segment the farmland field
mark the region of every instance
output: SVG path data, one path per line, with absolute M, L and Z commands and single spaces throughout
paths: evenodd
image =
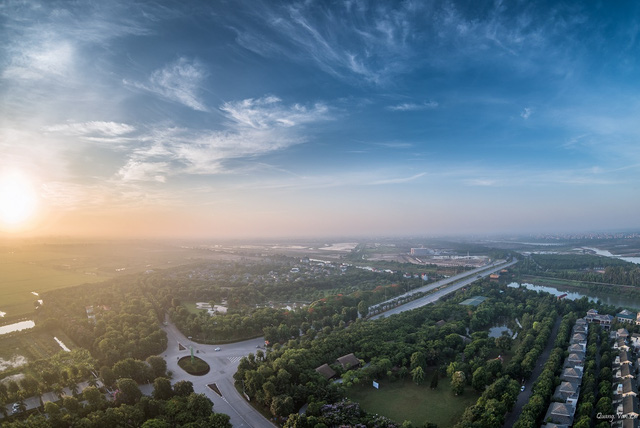
M 0 302 L 0 311 L 6 313 L 7 317 L 13 318 L 31 313 L 35 309 L 34 302 L 41 298 L 31 292 L 40 294 L 50 290 L 92 282 L 103 281 L 106 277 L 95 274 L 86 274 L 61 266 L 48 266 L 44 263 L 53 259 L 53 255 L 45 253 L 32 253 L 26 254 L 4 254 L 0 262 L 0 294 L 3 298 Z M 61 258 L 58 253 L 57 258 Z
M 59 344 L 55 341 L 54 336 L 63 342 L 65 346 L 72 350 L 76 348 L 73 342 L 60 330 L 55 330 L 51 333 L 44 330 L 36 329 L 35 330 L 4 336 L 0 336 L 0 372 L 11 369 L 13 363 L 24 363 L 47 358 L 63 350 Z
M 42 297 L 32 294 L 33 291 L 39 294 L 61 288 L 102 281 L 114 277 L 143 271 L 176 266 L 204 259 L 223 258 L 227 255 L 207 252 L 193 248 L 182 247 L 176 244 L 141 241 L 112 241 L 81 243 L 71 241 L 51 244 L 8 242 L 0 243 L 0 320 L 3 324 L 2 316 L 12 319 L 31 314 L 34 309 L 34 302 Z

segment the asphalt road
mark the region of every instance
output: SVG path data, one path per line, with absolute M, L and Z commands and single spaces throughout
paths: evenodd
M 259 338 L 230 344 L 218 345 L 203 345 L 190 341 L 172 323 L 168 322 L 163 328 L 167 332 L 168 340 L 168 349 L 161 354 L 167 362 L 167 369 L 173 372 L 172 384 L 182 380 L 192 381 L 195 392 L 204 394 L 213 401 L 215 413 L 224 413 L 230 416 L 233 427 L 272 428 L 275 426 L 253 408 L 242 395 L 238 393 L 234 385 L 233 375 L 236 371 L 241 357 L 257 351 L 259 346 L 264 350 L 264 338 Z M 178 366 L 178 359 L 184 356 L 190 355 L 189 346 L 193 346 L 194 354 L 208 363 L 212 369 L 206 376 L 191 376 Z M 216 383 L 223 396 L 221 397 L 206 385 Z M 178 342 L 185 346 L 187 350 L 179 350 Z M 215 351 L 216 347 L 220 347 L 221 351 Z
M 558 316 L 553 327 L 545 348 L 537 360 L 536 365 L 530 377 L 525 384 L 525 391 L 520 393 L 516 402 L 511 412 L 507 413 L 503 427 L 505 428 L 509 428 L 513 426 L 519 417 L 525 404 L 529 401 L 532 391 L 532 387 L 542 372 L 544 365 L 548 359 L 553 347 L 562 318 Z
M 371 317 L 370 319 L 376 319 L 386 317 L 406 311 L 418 308 L 434 302 L 444 296 L 460 289 L 479 279 L 478 276 L 485 277 L 500 270 L 511 266 L 518 262 L 514 259 L 512 262 L 496 265 L 495 263 L 492 268 L 485 267 L 464 273 L 435 283 L 410 292 L 412 294 L 421 291 L 428 291 L 447 284 L 460 280 L 460 281 L 450 286 L 424 297 L 412 301 Z

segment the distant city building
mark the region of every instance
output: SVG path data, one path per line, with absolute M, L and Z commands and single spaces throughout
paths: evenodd
M 427 256 L 434 255 L 435 251 L 431 249 L 427 248 L 411 248 L 410 254 L 413 256 Z

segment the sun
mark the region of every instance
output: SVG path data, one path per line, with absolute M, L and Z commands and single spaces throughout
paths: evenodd
M 36 213 L 38 204 L 38 196 L 32 183 L 26 175 L 19 171 L 9 171 L 4 173 L 0 173 L 0 227 L 5 230 L 12 231 L 18 230 L 26 226 Z

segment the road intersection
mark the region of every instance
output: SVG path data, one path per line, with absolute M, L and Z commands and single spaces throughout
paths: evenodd
M 168 347 L 160 356 L 164 357 L 167 363 L 167 369 L 173 372 L 172 384 L 182 380 L 192 381 L 195 392 L 204 394 L 214 402 L 214 412 L 224 413 L 230 416 L 233 427 L 271 428 L 275 426 L 254 408 L 250 404 L 235 388 L 233 376 L 237 369 L 240 359 L 250 353 L 256 353 L 258 346 L 264 350 L 264 338 L 258 338 L 229 344 L 211 345 L 198 344 L 182 334 L 175 325 L 167 321 L 162 328 L 167 333 L 168 341 Z M 205 376 L 191 376 L 178 366 L 178 359 L 190 355 L 191 345 L 195 355 L 208 363 L 212 370 Z M 215 383 L 222 394 L 222 398 L 206 385 Z M 180 350 L 179 343 L 186 349 Z M 217 352 L 215 348 L 221 348 Z

